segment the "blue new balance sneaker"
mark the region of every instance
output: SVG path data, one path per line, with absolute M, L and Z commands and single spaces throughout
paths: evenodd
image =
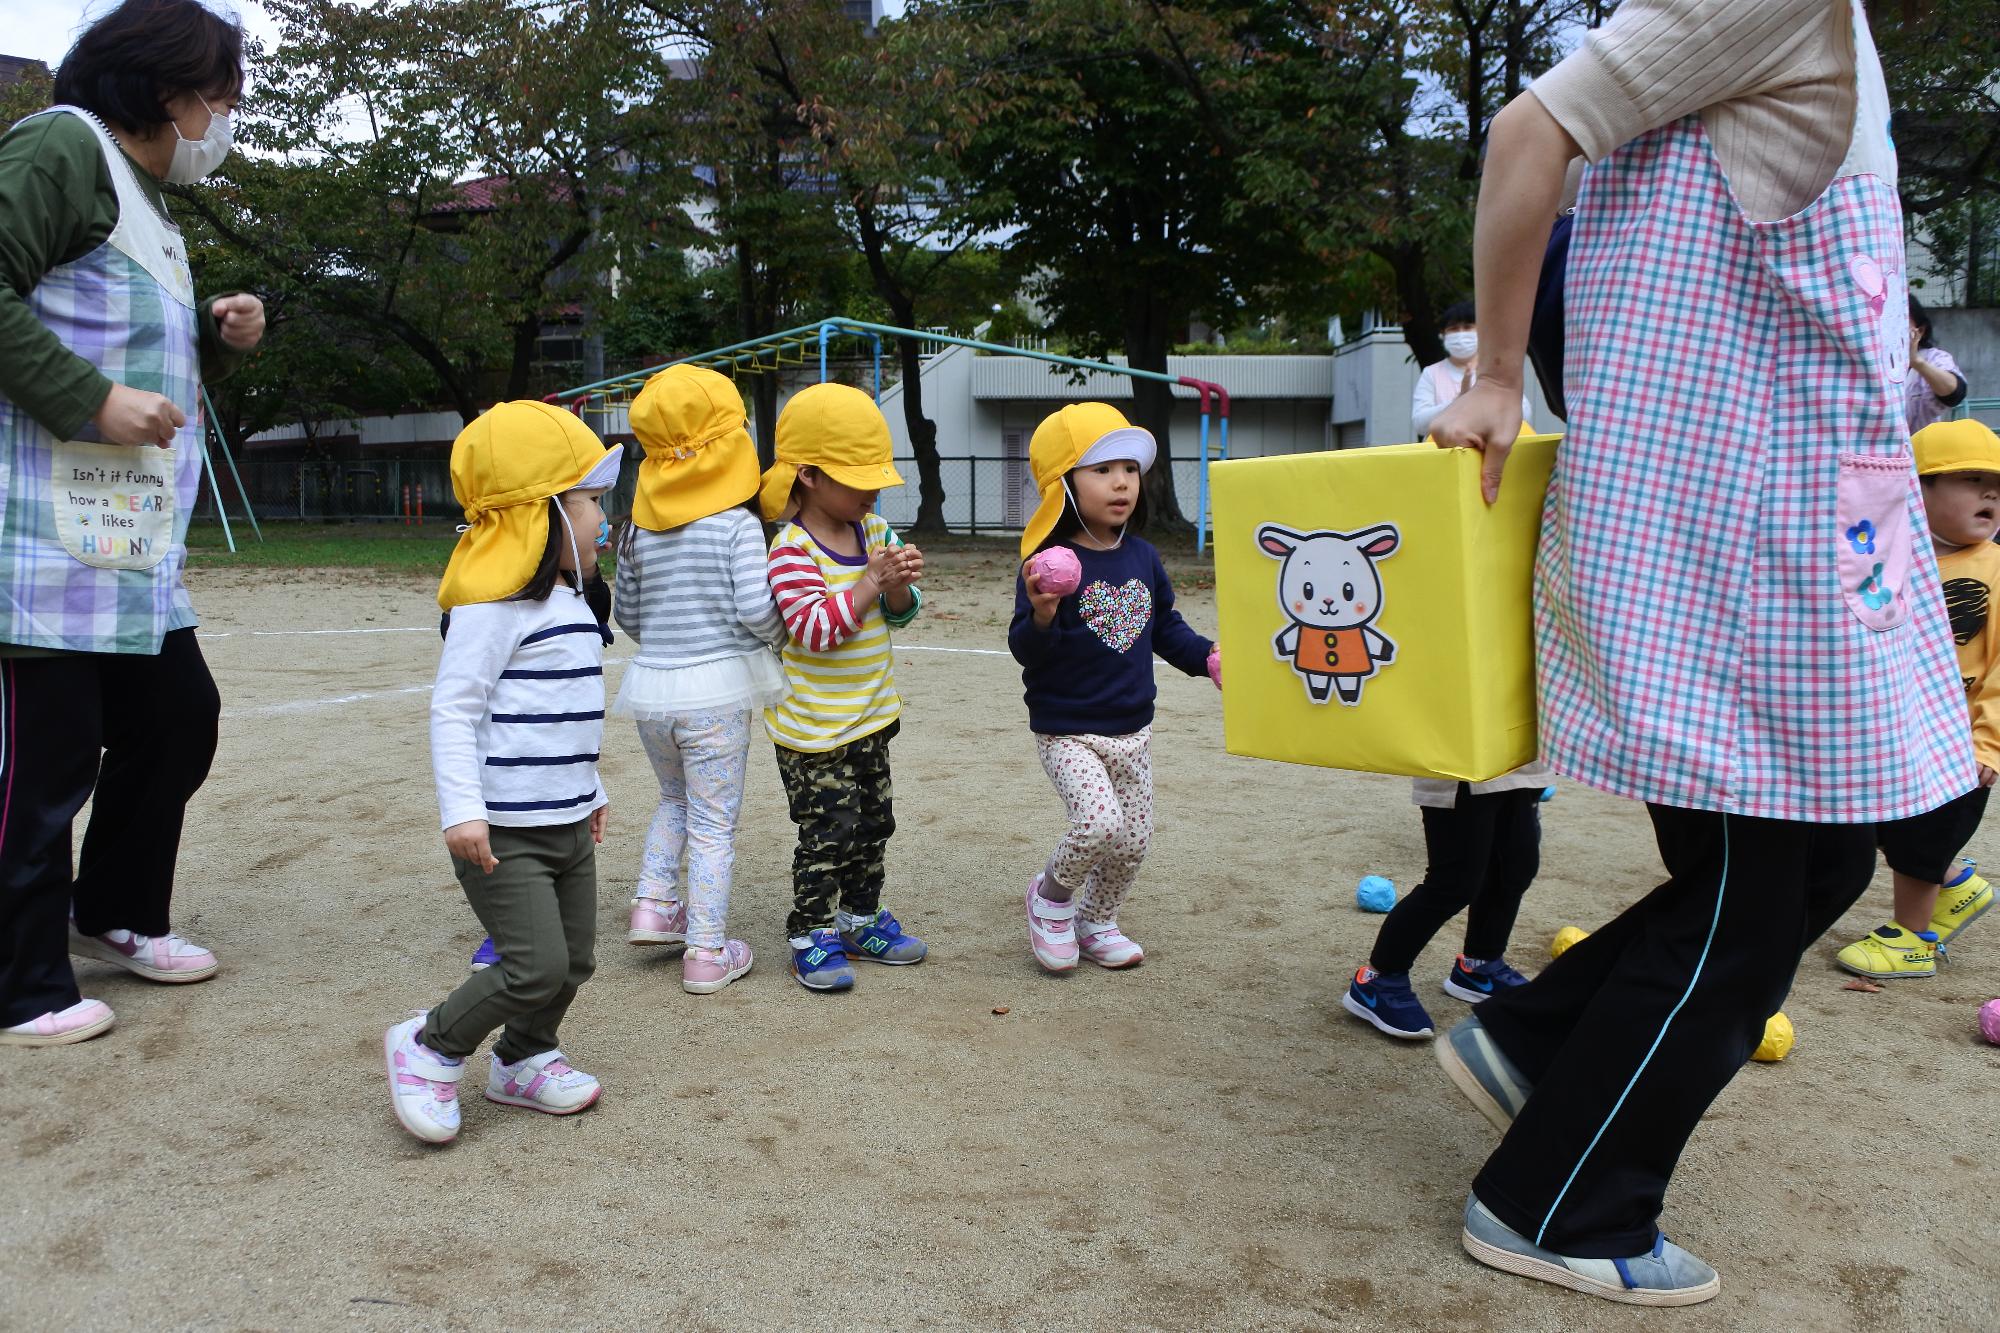
M 482 941 L 472 958 L 469 969 L 474 972 L 484 970 L 499 963 L 501 956 L 490 937 Z
M 1527 979 L 1501 959 L 1485 960 L 1478 967 L 1467 969 L 1465 955 L 1459 954 L 1443 983 L 1444 993 L 1468 1002 L 1478 1003 L 1499 990 L 1525 984 Z
M 906 933 L 888 910 L 882 908 L 872 918 L 855 920 L 850 924 L 844 922 L 839 937 L 846 948 L 854 957 L 891 965 L 910 965 L 922 962 L 927 955 L 927 947 L 921 939 Z
M 1435 1034 L 1432 1020 L 1415 996 L 1407 974 L 1383 974 L 1365 966 L 1357 970 L 1343 1001 L 1345 1009 L 1392 1037 L 1410 1040 L 1430 1039 Z
M 801 985 L 812 991 L 844 991 L 852 988 L 855 980 L 840 936 L 834 929 L 822 928 L 811 932 L 807 948 L 793 947 L 792 972 Z

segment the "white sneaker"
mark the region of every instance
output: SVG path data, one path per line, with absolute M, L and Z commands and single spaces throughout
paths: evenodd
M 494 1055 L 485 1097 L 496 1103 L 522 1107 L 557 1115 L 566 1115 L 581 1111 L 594 1104 L 601 1094 L 601 1086 L 594 1077 L 569 1067 L 559 1049 L 530 1057 L 514 1065 L 507 1065 Z
M 452 1060 L 426 1048 L 418 1039 L 427 1015 L 422 1013 L 389 1028 L 384 1037 L 384 1058 L 394 1113 L 400 1124 L 413 1135 L 428 1143 L 450 1142 L 460 1130 L 461 1115 L 455 1087 L 465 1068 L 462 1060 Z
M 101 1001 L 86 998 L 62 1010 L 49 1012 L 20 1024 L 0 1029 L 0 1044 L 36 1047 L 75 1043 L 91 1038 L 109 1030 L 114 1024 L 115 1018 L 110 1008 Z

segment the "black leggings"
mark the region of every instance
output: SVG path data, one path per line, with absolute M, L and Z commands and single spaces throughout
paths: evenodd
M 205 780 L 218 740 L 219 697 L 191 628 L 167 633 L 159 655 L 90 654 L 0 659 L 0 1026 L 15 1025 L 77 1003 L 80 998 L 68 954 L 68 919 L 73 909 L 79 931 L 96 936 L 117 928 L 154 936 L 167 933 L 175 866 L 186 804 Z M 74 874 L 71 859 L 72 820 L 95 791 L 95 800 Z
M 1488 960 L 1504 955 L 1522 897 L 1537 875 L 1539 860 L 1539 789 L 1527 788 L 1476 795 L 1460 783 L 1454 808 L 1421 808 L 1429 866 L 1423 882 L 1394 906 L 1381 926 L 1369 964 L 1382 973 L 1408 973 L 1423 948 L 1454 915 L 1469 908 L 1463 953 Z

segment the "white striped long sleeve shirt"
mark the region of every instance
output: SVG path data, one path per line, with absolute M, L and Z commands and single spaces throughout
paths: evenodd
M 603 632 L 582 596 L 560 583 L 545 600 L 472 603 L 452 610 L 432 697 L 430 730 L 434 773 L 443 829 L 474 819 L 517 828 L 575 823 L 609 802 L 597 774 L 604 713 Z
M 635 529 L 619 553 L 613 612 L 618 625 L 639 644 L 635 661 L 647 667 L 671 669 L 742 656 L 783 645 L 786 630 L 770 591 L 762 529 L 755 517 L 739 506 L 663 532 Z

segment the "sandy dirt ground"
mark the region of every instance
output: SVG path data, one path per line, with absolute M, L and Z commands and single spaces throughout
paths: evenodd
M 1837 933 L 1809 953 L 1787 1007 L 1801 1038 L 1789 1061 L 1745 1069 L 1696 1135 L 1668 1198 L 1664 1228 L 1723 1272 L 1721 1298 L 1696 1310 L 1632 1312 L 1475 1266 L 1457 1243 L 1466 1185 L 1495 1139 L 1416 1044 L 1391 1043 L 1343 1013 L 1339 995 L 1380 921 L 1353 906 L 1356 877 L 1373 870 L 1414 885 L 1423 867 L 1406 781 L 1227 758 L 1212 688 L 1164 670 L 1156 739 L 1158 834 L 1122 923 L 1150 952 L 1135 972 L 1043 976 L 1025 948 L 1019 888 L 1061 829 L 1060 808 L 1036 763 L 1003 630 L 1012 594 L 1006 550 L 936 558 L 924 617 L 899 640 L 906 720 L 894 753 L 899 823 L 887 902 L 933 949 L 921 968 L 868 968 L 849 997 L 808 995 L 786 976 L 782 932 L 792 834 L 768 747 L 755 749 L 730 926 L 758 951 L 755 973 L 715 997 L 684 995 L 671 957 L 623 943 L 624 913 L 657 789 L 630 724 L 613 719 L 604 745 L 613 829 L 600 857 L 600 969 L 569 1015 L 563 1046 L 607 1091 L 590 1113 L 558 1120 L 484 1102 L 484 1054 L 469 1067 L 462 1139 L 442 1150 L 420 1146 L 391 1120 L 380 1062 L 381 1028 L 456 984 L 480 935 L 440 846 L 428 761 L 425 694 L 438 647 L 427 579 L 196 569 L 192 581 L 225 707 L 221 754 L 188 822 L 175 922 L 225 962 L 215 982 L 169 989 L 81 960 L 83 988 L 115 1006 L 118 1029 L 82 1046 L 0 1055 L 0 1328 L 122 1328 L 1150 1327 L 1827 1329 L 2000 1327 L 2000 1176 L 1990 1144 L 2000 1113 L 2000 1052 L 1977 1038 L 1975 1006 L 2000 991 L 2000 924 L 1975 927 L 1941 977 L 1872 995 L 1844 991 L 1831 954 L 1886 916 L 1887 873 Z M 1652 886 L 1659 868 L 1641 808 L 1566 785 L 1547 811 L 1544 875 L 1525 903 L 1512 957 L 1532 971 L 1561 924 L 1595 925 Z M 1436 990 L 1457 941 L 1447 932 L 1420 963 L 1424 1001 L 1446 1022 L 1460 1007 Z M 1185 613 L 1212 632 L 1212 595 L 1186 586 Z

